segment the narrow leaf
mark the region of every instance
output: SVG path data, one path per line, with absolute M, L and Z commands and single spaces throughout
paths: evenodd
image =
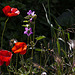
M 58 38 L 57 40 L 57 45 L 59 56 L 60 54 L 60 46 Z

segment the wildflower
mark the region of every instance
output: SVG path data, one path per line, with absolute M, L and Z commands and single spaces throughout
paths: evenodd
M 27 13 L 29 16 L 32 12 L 30 9 L 28 13 L 27 11 Z
M 13 8 L 8 5 L 9 6 L 5 6 L 2 10 L 6 16 L 10 17 L 19 15 L 20 13 L 20 12 L 17 8 Z
M 35 11 L 28 10 L 30 11 L 26 13 L 30 16 L 30 21 L 31 23 L 34 18 L 36 19 L 37 15 L 36 16 Z
M 27 14 L 33 16 L 37 14 L 33 14 L 36 12 L 34 10 L 33 13 L 30 9 L 28 13 L 27 11 Z
M 36 12 L 34 10 L 31 14 L 33 16 L 37 14 L 33 14 Z
M 33 18 L 30 18 L 30 22 L 32 22 Z
M 4 63 L 5 62 L 6 62 L 6 66 L 8 66 L 10 64 L 10 60 L 12 56 L 12 53 L 6 50 L 4 50 L 0 49 L 0 65 L 1 67 Z
M 24 34 L 27 34 L 27 36 L 31 36 L 29 35 L 33 34 L 32 29 L 30 27 L 29 30 L 26 26 L 25 30 L 27 31 L 24 31 Z
M 22 42 L 16 42 L 14 48 L 13 46 L 12 50 L 14 53 L 18 53 L 22 54 L 22 55 L 26 53 L 27 46 L 26 43 Z
M 29 27 L 29 24 L 26 24 L 26 27 Z

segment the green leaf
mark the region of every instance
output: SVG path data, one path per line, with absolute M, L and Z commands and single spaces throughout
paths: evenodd
M 58 38 L 57 40 L 57 45 L 59 56 L 60 54 L 60 46 Z
M 31 15 L 27 15 L 27 16 L 23 18 L 27 19 L 30 19 L 31 17 Z
M 67 56 L 67 53 L 62 49 L 61 50 L 64 54 L 64 55 L 68 60 Z
M 36 40 L 40 40 L 46 38 L 45 36 L 40 36 L 35 38 Z
M 29 27 L 31 25 L 21 25 L 24 27 Z
M 68 33 L 67 32 L 68 40 L 70 40 L 70 34 Z
M 24 21 L 22 22 L 30 22 L 26 20 Z
M 75 72 L 75 66 L 72 70 L 72 72 Z
M 37 51 L 41 51 L 41 49 L 37 48 L 38 49 L 34 49 Z

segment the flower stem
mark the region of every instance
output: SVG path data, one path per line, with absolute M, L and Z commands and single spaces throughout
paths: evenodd
M 41 73 L 41 52 L 40 54 L 40 75 Z
M 1 65 L 0 67 L 0 75 L 1 73 Z
M 8 17 L 5 22 L 4 28 L 2 33 L 1 42 L 1 48 L 2 50 L 3 42 L 3 37 L 6 26 L 7 20 L 8 22 L 9 17 Z
M 27 41 L 28 47 L 28 51 L 29 49 L 29 37 L 28 35 Z
M 35 22 L 34 20 L 34 24 L 33 33 L 33 41 L 34 43 L 35 35 Z
M 73 49 L 73 69 L 75 66 L 75 49 Z
M 33 47 L 33 41 L 31 39 L 31 35 L 30 37 L 30 42 L 32 49 L 31 56 L 31 60 L 30 71 L 30 75 L 34 75 L 32 73 L 33 66 L 32 62 L 33 64 L 33 49 L 34 45 Z
M 16 54 L 16 69 L 17 71 L 17 66 L 18 58 L 18 54 Z

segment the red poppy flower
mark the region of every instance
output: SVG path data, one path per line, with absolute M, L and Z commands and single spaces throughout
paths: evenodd
M 6 62 L 6 66 L 8 66 L 10 64 L 10 60 L 12 56 L 12 53 L 6 50 L 4 50 L 0 49 L 0 65 L 1 67 L 4 63 L 5 62 Z
M 20 11 L 16 8 L 12 8 L 8 5 L 9 6 L 5 6 L 2 10 L 6 16 L 10 17 L 19 15 L 20 13 Z
M 22 54 L 22 55 L 26 53 L 27 46 L 26 43 L 22 42 L 18 42 L 16 43 L 15 44 L 15 45 L 12 49 L 12 50 L 14 53 L 18 53 Z

